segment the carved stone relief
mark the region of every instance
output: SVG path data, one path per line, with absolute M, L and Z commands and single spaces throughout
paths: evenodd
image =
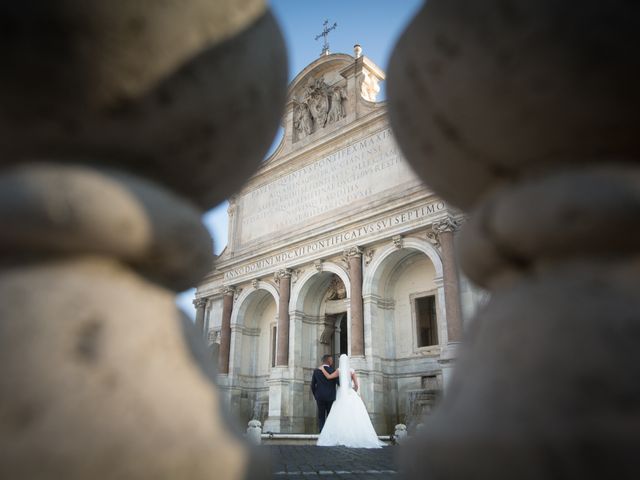
M 365 259 L 365 266 L 368 266 L 371 262 L 375 253 L 375 249 L 370 248 L 366 250 L 365 251 L 365 255 L 364 253 Z
M 336 275 L 334 275 L 329 285 L 328 289 L 327 300 L 338 300 L 346 298 L 347 294 L 346 293 L 346 288 L 344 284 L 340 278 Z
M 330 86 L 322 79 L 316 79 L 313 83 L 307 86 L 302 96 L 302 100 L 297 102 L 294 107 L 293 120 L 294 127 L 298 140 L 319 130 L 327 125 L 338 121 L 346 116 L 346 110 L 344 104 L 347 97 L 345 88 L 338 86 Z

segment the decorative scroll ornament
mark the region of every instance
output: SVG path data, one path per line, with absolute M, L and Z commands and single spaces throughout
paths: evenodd
M 438 236 L 438 235 L 435 231 L 431 230 L 426 233 L 426 239 L 435 247 L 439 249 L 440 247 L 440 242 Z
M 291 275 L 291 283 L 292 285 L 296 283 L 297 282 L 302 271 L 301 269 L 295 269 L 297 270 L 292 270 Z
M 375 253 L 375 249 L 370 248 L 366 250 L 365 251 L 364 256 L 364 260 L 365 266 L 368 266 L 371 262 Z

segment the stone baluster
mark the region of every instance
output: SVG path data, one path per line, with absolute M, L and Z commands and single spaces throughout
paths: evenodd
M 288 269 L 283 269 L 276 273 L 279 289 L 278 319 L 277 328 L 277 339 L 276 366 L 288 366 L 289 342 L 289 325 L 290 321 L 289 312 L 290 289 L 292 272 Z
M 233 193 L 258 166 L 277 129 L 286 92 L 286 61 L 283 43 L 277 25 L 261 0 L 248 0 L 240 10 L 234 0 L 103 1 L 87 0 L 80 2 L 3 2 L 0 6 L 3 67 L 0 71 L 0 423 L 0 477 L 20 479 L 97 479 L 240 478 L 248 472 L 248 449 L 222 416 L 211 363 L 200 334 L 175 305 L 175 294 L 198 283 L 210 269 L 213 259 L 210 237 L 201 220 L 202 213 Z
M 407 445 L 403 462 L 411 478 L 500 480 L 561 478 L 568 479 L 635 478 L 640 474 L 638 458 L 640 405 L 640 277 L 637 260 L 640 247 L 640 139 L 637 126 L 637 107 L 640 103 L 640 71 L 637 48 L 640 41 L 640 9 L 632 2 L 526 0 L 428 0 L 407 28 L 393 52 L 388 79 L 389 114 L 395 137 L 414 170 L 446 201 L 470 213 L 458 240 L 461 268 L 476 284 L 491 291 L 491 298 L 465 334 L 449 391 L 416 440 Z
M 261 422 L 255 419 L 253 419 L 248 422 L 248 426 L 246 431 L 246 435 L 249 441 L 254 445 L 261 445 L 262 426 Z
M 350 287 L 351 339 L 351 356 L 364 356 L 365 352 L 364 343 L 364 320 L 362 290 L 362 249 L 358 247 L 353 247 L 345 252 L 348 262 L 350 282 Z
M 393 438 L 395 444 L 402 444 L 406 443 L 408 437 L 406 425 L 402 424 L 397 424 L 395 426 Z
M 222 374 L 229 374 L 231 342 L 231 319 L 233 307 L 235 291 L 236 291 L 234 287 L 225 287 L 223 290 L 223 307 L 221 323 L 220 338 L 220 343 L 218 357 L 218 372 Z
M 207 302 L 207 298 L 196 298 L 193 302 L 196 309 L 196 313 L 195 324 L 198 331 L 204 336 L 204 329 L 205 317 Z
M 447 333 L 448 343 L 452 343 L 459 342 L 463 328 L 458 268 L 454 250 L 454 233 L 458 228 L 458 223 L 453 217 L 446 217 L 445 219 L 435 222 L 432 227 L 434 232 L 437 236 L 441 249 L 443 266 L 443 282 L 447 327 Z

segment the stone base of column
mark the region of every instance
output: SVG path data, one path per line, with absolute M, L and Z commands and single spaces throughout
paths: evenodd
M 216 384 L 219 388 L 220 395 L 220 399 L 223 406 L 228 412 L 231 412 L 232 402 L 232 380 L 229 374 L 218 374 L 216 377 Z
M 450 342 L 442 350 L 438 363 L 442 370 L 443 392 L 446 394 L 451 376 L 453 372 L 457 357 L 460 344 L 459 342 Z
M 263 432 L 284 433 L 299 433 L 304 430 L 293 431 L 294 426 L 291 420 L 293 408 L 291 400 L 291 381 L 289 367 L 272 367 L 270 378 L 267 382 L 269 386 L 269 415 L 263 426 Z
M 282 434 L 318 433 L 314 431 L 309 432 L 305 424 L 305 417 L 269 417 L 265 422 L 263 429 L 263 433 L 284 433 Z

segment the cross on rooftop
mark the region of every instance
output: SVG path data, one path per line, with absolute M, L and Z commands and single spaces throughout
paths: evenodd
M 315 37 L 315 40 L 319 40 L 322 36 L 324 38 L 322 51 L 321 56 L 329 54 L 329 44 L 327 39 L 329 32 L 336 28 L 337 24 L 336 22 L 330 27 L 328 26 L 329 22 L 326 18 L 323 24 L 323 30 L 320 34 Z

